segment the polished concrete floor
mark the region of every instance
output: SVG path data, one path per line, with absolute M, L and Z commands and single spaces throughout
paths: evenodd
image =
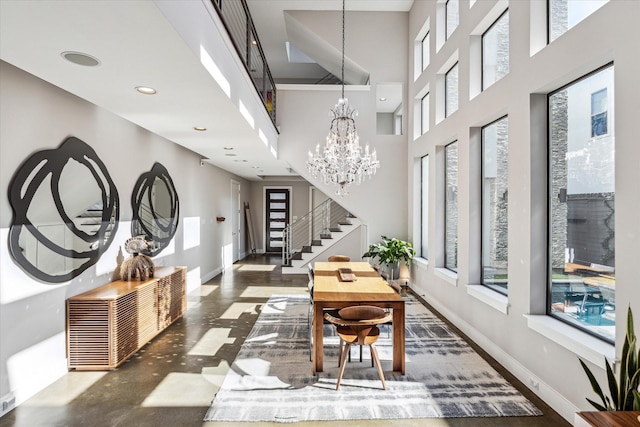
M 275 423 L 203 423 L 202 419 L 225 374 L 258 316 L 261 306 L 272 293 L 306 293 L 306 275 L 280 275 L 279 258 L 257 255 L 236 263 L 232 268 L 202 286 L 200 290 L 189 295 L 187 313 L 118 368 L 108 372 L 71 372 L 0 419 L 0 427 L 69 426 L 97 427 L 104 426 L 207 426 L 282 425 Z M 441 427 L 492 426 L 503 427 L 570 426 L 566 422 L 480 349 L 476 348 L 494 367 L 545 413 L 539 417 L 466 418 L 443 419 L 348 421 L 348 426 L 434 426 Z M 298 423 L 306 426 L 343 426 L 343 422 L 316 422 Z

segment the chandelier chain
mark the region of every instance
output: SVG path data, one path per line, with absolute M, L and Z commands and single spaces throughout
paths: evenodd
M 344 81 L 345 77 L 344 76 L 345 64 L 344 66 L 345 60 L 345 4 L 346 0 L 343 0 L 342 9 L 342 51 L 341 74 L 341 84 L 342 82 L 341 98 L 344 98 L 344 87 L 345 83 Z

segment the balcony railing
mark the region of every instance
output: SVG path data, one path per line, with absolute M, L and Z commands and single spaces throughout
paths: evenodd
M 270 71 L 247 5 L 246 0 L 211 0 L 223 23 L 232 41 L 239 56 L 242 60 L 249 75 L 275 127 L 276 125 L 276 87 Z

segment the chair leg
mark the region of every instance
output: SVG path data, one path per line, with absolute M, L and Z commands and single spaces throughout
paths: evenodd
M 312 305 L 309 306 L 308 314 L 308 318 L 309 338 L 309 360 L 311 363 L 312 359 L 312 349 L 313 329 L 312 315 L 313 315 L 312 309 Z
M 346 342 L 345 345 L 344 351 L 342 354 L 340 367 L 339 374 L 337 379 L 337 383 L 336 390 L 339 390 L 339 388 L 343 374 L 345 369 L 347 357 L 346 355 L 350 350 L 350 343 Z
M 340 339 L 339 344 L 338 364 L 338 366 L 341 366 L 342 362 L 343 354 L 343 345 L 344 343 L 342 339 Z
M 375 362 L 377 366 L 378 373 L 383 385 L 383 389 L 386 390 L 386 385 L 383 372 L 377 352 L 377 351 L 373 345 L 370 345 L 371 351 L 375 360 Z
M 374 359 L 373 346 L 370 345 L 371 361 L 371 367 L 374 367 Z

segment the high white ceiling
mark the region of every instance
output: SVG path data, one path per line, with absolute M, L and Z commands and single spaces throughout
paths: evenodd
M 264 176 L 295 176 L 285 162 L 273 158 L 263 143 L 165 17 L 152 0 L 129 1 L 109 0 L 75 1 L 47 0 L 0 0 L 0 58 L 34 75 L 199 154 L 208 162 L 247 179 L 256 180 Z M 285 45 L 287 38 L 284 19 L 284 10 L 341 10 L 343 2 L 332 0 L 248 0 L 249 7 L 273 76 L 276 81 L 322 77 L 327 72 L 316 64 L 292 64 L 288 62 Z M 414 0 L 348 0 L 346 10 L 408 11 Z M 66 51 L 84 52 L 98 58 L 102 64 L 96 67 L 87 67 L 70 63 L 60 56 Z M 140 85 L 158 89 L 157 95 L 140 95 L 133 88 Z M 205 126 L 208 130 L 204 132 L 194 131 L 193 126 Z M 232 146 L 234 150 L 224 150 L 225 146 Z M 186 0 L 162 0 L 182 2 Z

